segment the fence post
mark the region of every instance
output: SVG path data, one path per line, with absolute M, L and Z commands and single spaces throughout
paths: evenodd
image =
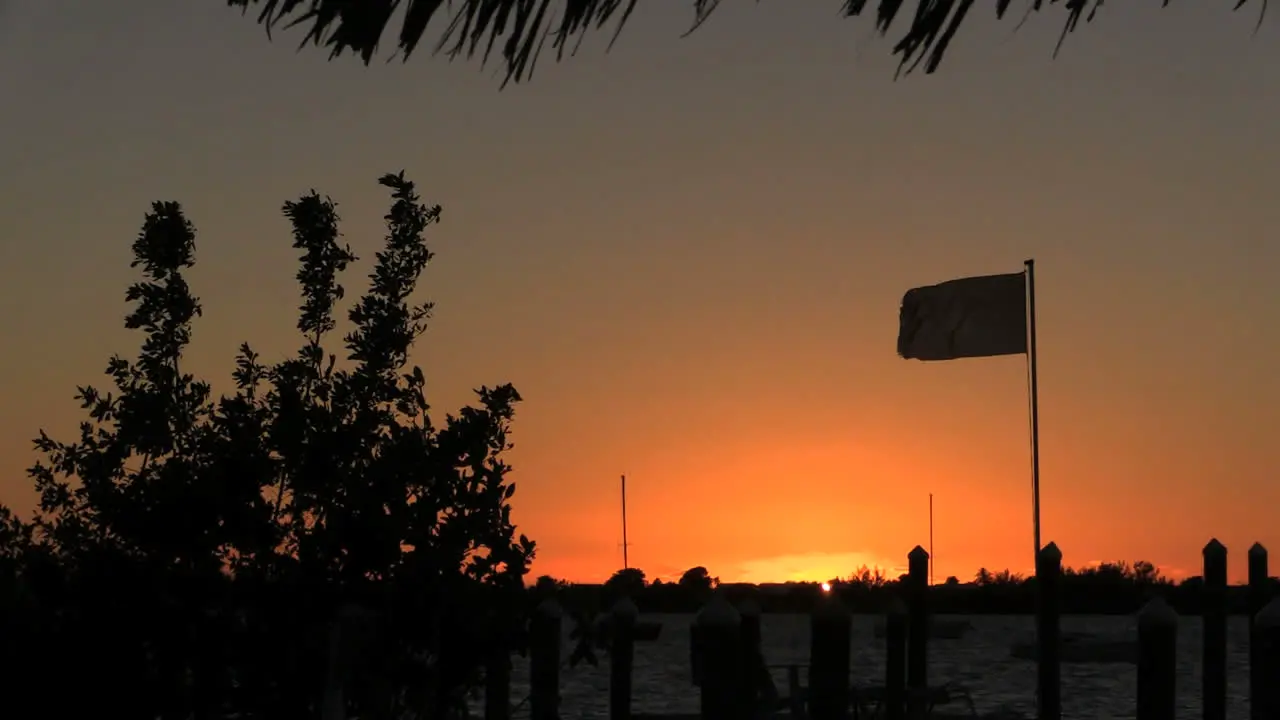
M 549 597 L 536 607 L 530 622 L 530 706 L 531 720 L 557 720 L 559 715 L 559 695 L 563 609 L 554 597 Z
M 632 681 L 634 650 L 635 625 L 638 617 L 638 608 L 629 597 L 623 596 L 612 607 L 610 620 L 612 637 L 610 645 L 610 688 L 609 692 L 610 720 L 629 720 L 631 715 Z
M 1138 615 L 1138 637 L 1139 641 L 1137 677 L 1137 720 L 1175 720 L 1176 706 L 1176 640 L 1178 615 L 1161 597 L 1157 596 L 1150 600 Z
M 351 684 L 358 676 L 356 671 L 367 648 L 370 617 L 367 610 L 356 603 L 347 603 L 340 608 L 330 626 L 328 674 L 320 713 L 322 720 L 347 720 L 347 702 L 350 697 Z
M 927 650 L 931 623 L 927 604 L 929 553 L 918 544 L 908 555 L 907 602 L 908 613 L 907 670 L 908 705 L 912 706 L 923 700 L 927 700 L 928 691 L 927 670 Z M 908 714 L 913 717 L 922 715 L 921 709 L 909 707 Z
M 907 609 L 900 598 L 891 595 L 887 606 L 885 631 L 886 647 L 886 670 L 884 704 L 887 720 L 905 720 L 906 682 L 905 670 L 907 650 L 907 634 L 908 620 Z
M 1255 542 L 1248 552 L 1248 588 L 1249 616 L 1251 620 L 1266 606 L 1269 600 L 1268 594 L 1268 550 L 1260 543 Z
M 701 687 L 704 673 L 705 656 L 703 644 L 701 627 L 695 615 L 695 621 L 690 625 L 689 636 L 689 659 L 692 684 L 696 687 Z
M 496 642 L 487 655 L 485 666 L 485 701 L 484 720 L 510 720 L 511 708 L 510 700 L 511 666 L 510 654 L 504 642 Z
M 852 616 L 850 611 L 837 594 L 831 592 L 825 594 L 811 614 L 810 666 L 809 671 L 809 716 L 814 720 L 844 720 L 848 715 L 850 696 L 850 653 Z
M 744 652 L 755 652 L 760 650 L 762 641 L 761 628 L 761 619 L 762 611 L 760 606 L 754 599 L 747 597 L 737 604 L 740 617 L 740 626 Z
M 328 671 L 322 698 L 320 720 L 346 720 L 346 700 L 345 687 L 350 659 L 344 646 L 347 640 L 341 623 L 335 620 L 329 626 L 328 659 Z
M 1060 618 L 1061 590 L 1060 586 L 1062 555 L 1055 543 L 1050 542 L 1038 552 L 1036 566 L 1037 612 L 1037 680 L 1039 720 L 1061 720 L 1061 635 Z
M 1255 617 L 1250 640 L 1251 648 L 1257 648 L 1252 663 L 1258 678 L 1269 678 L 1270 682 L 1264 681 L 1252 689 L 1250 702 L 1254 717 L 1273 718 L 1280 717 L 1280 597 L 1270 601 Z
M 1255 698 L 1265 691 L 1267 680 L 1260 673 L 1255 644 L 1252 640 L 1255 618 L 1268 602 L 1268 553 L 1265 547 L 1259 543 L 1255 543 L 1248 551 L 1248 604 L 1250 637 L 1249 661 L 1250 697 Z M 1250 720 L 1268 720 L 1262 713 L 1258 703 L 1251 703 Z
M 1202 595 L 1203 646 L 1202 665 L 1202 703 L 1204 720 L 1226 720 L 1227 672 L 1226 668 L 1227 646 L 1227 597 L 1228 549 L 1215 538 L 1210 540 L 1203 549 L 1203 577 L 1204 583 Z
M 740 618 L 742 678 L 745 684 L 741 693 L 743 717 L 753 717 L 766 699 L 762 693 L 767 689 L 765 682 L 768 672 L 763 655 L 761 629 L 761 608 L 755 600 L 749 597 L 741 601 L 738 606 Z M 776 702 L 776 697 L 766 698 L 771 702 Z
M 721 593 L 717 593 L 703 608 L 695 619 L 697 643 L 700 647 L 701 663 L 701 715 L 704 720 L 738 720 L 739 699 L 740 693 L 741 616 Z

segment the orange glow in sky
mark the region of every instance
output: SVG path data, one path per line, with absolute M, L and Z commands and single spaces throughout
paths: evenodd
M 871 26 L 831 22 L 831 3 L 735 3 L 685 41 L 688 3 L 646 5 L 609 54 L 588 42 L 573 60 L 540 63 L 534 82 L 498 92 L 492 72 L 435 59 L 365 65 L 298 52 L 217 3 L 9 3 L 0 33 L 1 93 L 8 109 L 1 158 L 0 249 L 0 500 L 26 513 L 37 500 L 25 473 L 39 427 L 64 440 L 77 432 L 76 385 L 103 384 L 107 357 L 137 352 L 138 335 L 122 330 L 131 246 L 150 201 L 179 199 L 198 229 L 198 264 L 188 280 L 205 305 L 185 367 L 226 392 L 236 346 L 246 340 L 269 362 L 296 352 L 296 253 L 279 206 L 313 188 L 336 199 L 357 263 L 343 276 L 348 302 L 359 294 L 382 237 L 387 198 L 375 178 L 402 168 L 443 211 L 421 297 L 436 302 L 435 317 L 412 358 L 423 367 L 436 420 L 471 399 L 470 388 L 511 381 L 525 399 L 514 421 L 514 520 L 539 546 L 532 574 L 598 583 L 623 566 L 619 474 L 628 475 L 628 564 L 668 580 L 697 565 L 724 581 L 831 580 L 868 565 L 895 579 L 914 545 L 929 545 L 928 494 L 934 494 L 934 580 L 1033 567 L 1026 363 L 1021 355 L 923 364 L 895 356 L 899 303 L 905 289 L 970 275 L 1016 272 L 1036 258 L 1044 540 L 1058 542 L 1067 565 L 1146 559 L 1173 575 L 1197 574 L 1203 545 L 1215 536 L 1228 546 L 1232 581 L 1244 577 L 1246 548 L 1257 540 L 1279 552 L 1280 303 L 1277 187 L 1279 183 L 1280 42 L 1248 42 L 1254 19 L 1205 2 L 1168 11 L 1122 2 L 1051 56 L 1061 25 L 1049 15 L 1012 34 L 1010 24 L 974 20 L 940 72 L 894 81 L 895 58 L 886 45 L 865 53 L 859 39 Z

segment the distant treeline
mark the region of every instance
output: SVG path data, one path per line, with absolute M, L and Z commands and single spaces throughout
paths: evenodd
M 827 592 L 838 596 L 856 613 L 883 613 L 890 598 L 899 592 L 905 575 L 892 580 L 879 570 L 862 567 L 847 577 L 830 579 L 827 583 L 797 582 L 758 585 L 720 583 L 702 567 L 691 568 L 676 582 L 647 581 L 641 569 L 620 570 L 603 584 L 574 584 L 542 576 L 534 593 L 544 596 L 553 590 L 560 603 L 572 612 L 591 614 L 604 611 L 625 594 L 630 596 L 643 613 L 695 613 L 717 587 L 735 602 L 751 598 L 767 613 L 808 613 Z M 1140 561 L 1132 564 L 1121 562 L 1081 568 L 1065 568 L 1061 583 L 1061 609 L 1064 614 L 1127 614 L 1135 612 L 1153 596 L 1160 595 L 1181 614 L 1198 614 L 1201 609 L 1203 578 L 1195 576 L 1177 582 L 1160 574 L 1151 563 Z M 969 583 L 952 576 L 928 589 L 930 610 L 939 614 L 1031 614 L 1035 612 L 1036 579 L 1005 570 L 993 573 L 983 568 Z M 1226 593 L 1231 614 L 1247 612 L 1247 586 L 1231 586 Z M 1273 593 L 1280 588 L 1280 579 L 1270 578 Z

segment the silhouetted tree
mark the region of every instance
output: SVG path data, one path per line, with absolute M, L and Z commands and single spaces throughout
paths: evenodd
M 1003 569 L 995 574 L 992 579 L 992 583 L 999 585 L 1016 585 L 1021 584 L 1024 580 L 1024 576 L 1019 573 L 1014 573 L 1007 569 Z
M 635 595 L 644 589 L 646 580 L 645 572 L 637 568 L 626 568 L 616 572 L 605 582 L 604 586 L 607 591 L 612 591 L 627 595 Z
M 1146 585 L 1155 584 L 1163 580 L 1157 568 L 1150 561 L 1137 561 L 1133 567 L 1133 578 L 1136 583 Z
M 551 591 L 558 591 L 568 586 L 568 582 L 563 580 L 558 579 L 550 575 L 543 575 L 538 577 L 535 583 L 535 588 Z
M 679 579 L 678 584 L 682 590 L 688 591 L 696 596 L 712 590 L 719 582 L 719 578 L 713 578 L 704 566 L 696 566 L 685 571 Z
M 866 565 L 862 565 L 849 576 L 845 582 L 848 584 L 870 589 L 875 589 L 883 587 L 890 581 L 881 568 L 870 568 Z
M 87 414 L 76 439 L 62 443 L 41 432 L 35 446 L 44 457 L 29 470 L 40 496 L 39 512 L 29 525 L 0 512 L 0 566 L 25 598 L 20 653 L 36 652 L 35 673 L 58 672 L 82 685 L 74 692 L 29 699 L 53 716 L 92 712 L 133 717 L 186 718 L 238 713 L 247 718 L 311 715 L 330 670 L 330 626 L 345 626 L 344 644 L 352 710 L 374 718 L 454 715 L 477 678 L 483 654 L 496 645 L 514 647 L 533 542 L 515 533 L 509 501 L 515 489 L 502 456 L 519 394 L 509 385 L 478 389 L 479 406 L 464 408 L 438 426 L 429 418 L 423 371 L 408 365 L 408 352 L 426 327 L 432 305 L 409 303 L 431 254 L 423 237 L 442 210 L 421 203 L 412 183 L 399 173 L 379 180 L 393 193 L 384 248 L 377 254 L 368 290 L 349 311 L 343 365 L 324 348 L 343 289 L 336 277 L 355 257 L 339 240 L 336 204 L 314 192 L 284 206 L 300 258 L 302 345 L 296 356 L 266 366 L 246 343 L 236 358 L 234 394 L 213 400 L 209 385 L 184 370 L 183 355 L 202 307 L 184 278 L 195 261 L 195 230 L 176 202 L 155 202 L 132 249 L 143 278 L 128 289 L 126 327 L 143 332 L 136 360 L 115 356 L 106 365 L 113 391 L 80 386 L 77 397 Z M 40 685 L 11 677 L 10 697 Z
M 506 68 L 506 81 L 519 81 L 529 76 L 548 38 L 557 60 L 574 53 L 586 34 L 614 23 L 610 46 L 640 3 L 636 0 L 618 0 L 560 3 L 558 18 L 549 0 L 461 0 L 456 3 L 442 3 L 437 0 L 407 0 L 396 36 L 396 51 L 406 60 L 416 49 L 434 20 L 443 27 L 435 46 L 451 58 L 480 56 L 483 64 L 497 47 Z M 256 20 L 269 31 L 298 24 L 307 30 L 301 44 L 325 45 L 333 58 L 350 51 L 370 63 L 399 3 L 338 0 L 226 0 L 229 6 L 255 11 Z M 979 3 L 965 0 L 958 2 L 920 2 L 902 26 L 891 52 L 900 57 L 900 70 L 909 71 L 923 63 L 926 72 L 933 73 L 969 12 Z M 1023 17 L 1047 7 L 1059 8 L 1066 14 L 1058 47 L 1067 33 L 1076 29 L 1082 19 L 1090 22 L 1104 5 L 1103 0 L 1028 0 L 1020 5 Z M 875 31 L 887 35 L 906 3 L 901 0 L 843 0 L 841 14 L 846 17 L 860 16 L 870 7 L 875 8 Z M 719 0 L 692 0 L 693 22 L 690 32 L 702 25 L 719 5 Z M 1012 6 L 1011 0 L 994 0 L 996 18 L 1003 18 Z M 1231 0 L 1235 9 L 1251 3 L 1247 0 Z M 441 10 L 452 11 L 449 18 L 440 18 Z

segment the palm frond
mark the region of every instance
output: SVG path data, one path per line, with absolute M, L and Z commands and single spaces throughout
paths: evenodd
M 326 46 L 332 59 L 350 51 L 368 64 L 376 54 L 387 27 L 398 10 L 402 11 L 394 56 L 408 60 L 433 24 L 441 28 L 434 52 L 470 59 L 478 56 L 484 65 L 498 46 L 507 71 L 504 83 L 528 79 L 548 39 L 558 61 L 577 47 L 583 37 L 612 23 L 614 41 L 639 4 L 636 0 L 441 0 L 226 0 L 229 6 L 248 12 L 251 7 L 257 11 L 257 23 L 265 27 L 269 36 L 275 28 L 301 26 L 306 29 L 300 46 Z M 923 64 L 926 74 L 937 70 L 953 38 L 976 4 L 975 0 L 918 0 L 914 13 L 900 30 L 892 52 L 899 57 L 899 71 L 908 73 Z M 1081 20 L 1092 21 L 1106 0 L 1024 0 L 1027 14 L 1051 8 L 1066 12 L 1056 54 L 1067 34 L 1077 28 Z M 902 13 L 905 0 L 843 0 L 841 16 L 858 18 L 874 5 L 876 31 L 887 36 Z M 694 19 L 689 33 L 704 25 L 721 0 L 692 0 Z M 1003 18 L 1013 4 L 1011 0 L 993 0 L 997 18 Z M 1251 0 L 1231 0 L 1236 11 Z M 1260 0 L 1260 22 L 1266 11 L 1267 0 Z

